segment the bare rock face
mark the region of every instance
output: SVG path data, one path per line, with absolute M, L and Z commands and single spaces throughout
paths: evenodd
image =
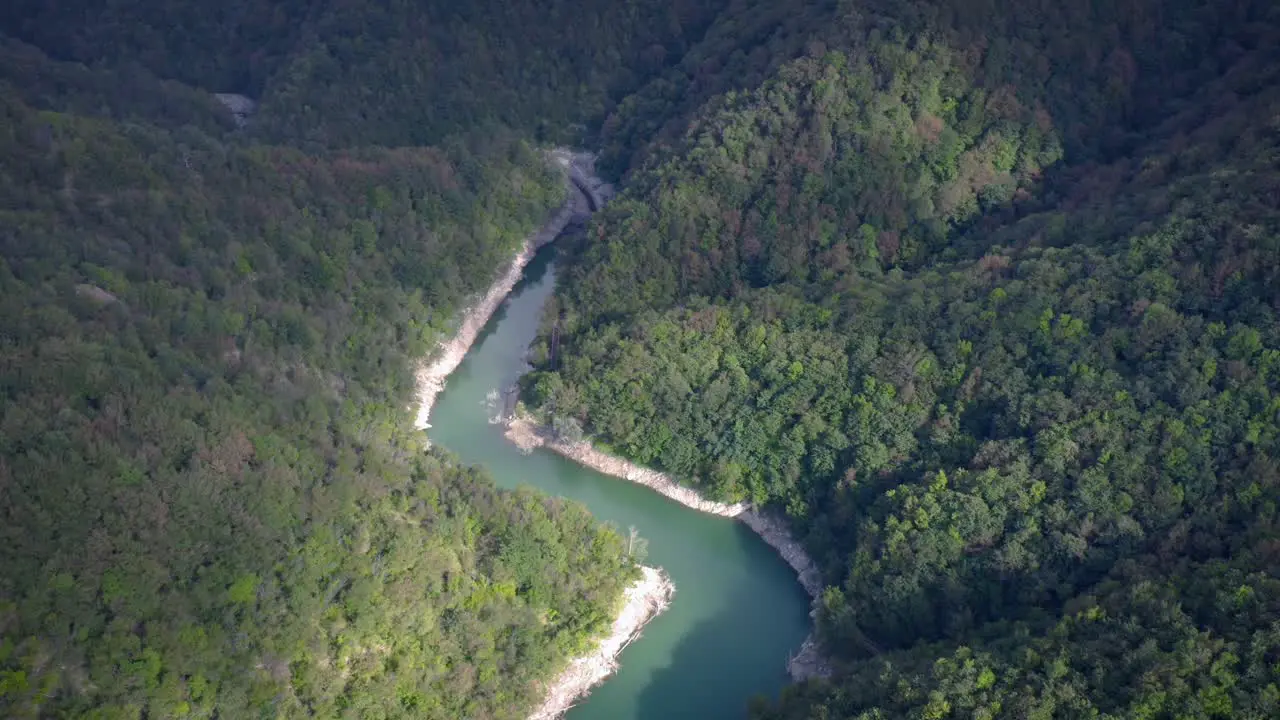
M 613 186 L 605 182 L 596 175 L 595 164 L 596 154 L 588 152 L 575 151 L 565 148 L 556 148 L 549 153 L 554 162 L 566 169 L 570 181 L 591 205 L 585 214 L 601 209 L 615 194 Z
M 249 119 L 256 110 L 257 102 L 247 96 L 231 93 L 216 93 L 215 96 L 232 114 L 238 127 L 245 127 Z
M 94 285 L 88 284 L 78 284 L 75 288 L 76 294 L 102 305 L 117 303 L 118 299 L 115 295 L 104 289 Z

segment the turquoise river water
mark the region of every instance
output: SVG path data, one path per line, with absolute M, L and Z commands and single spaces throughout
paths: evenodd
M 641 638 L 623 650 L 621 669 L 568 713 L 567 720 L 654 720 L 682 718 L 713 720 L 744 717 L 748 699 L 759 693 L 774 697 L 786 682 L 785 663 L 808 633 L 808 599 L 789 567 L 765 543 L 737 521 L 691 510 L 649 489 L 589 470 L 542 449 L 526 456 L 502 437 L 500 425 L 490 424 L 489 393 L 512 385 L 555 282 L 554 245 L 541 251 L 449 381 L 433 408 L 429 437 L 468 463 L 486 465 L 502 487 L 530 486 L 584 503 L 599 520 L 613 522 L 624 531 L 633 525 L 649 542 L 647 564 L 665 568 L 677 588 L 671 607 L 646 627 Z

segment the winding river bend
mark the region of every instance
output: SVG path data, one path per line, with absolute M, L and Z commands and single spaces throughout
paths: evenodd
M 786 661 L 801 645 L 809 630 L 809 599 L 784 561 L 746 526 L 731 519 L 699 513 L 646 488 L 578 466 L 546 449 L 526 455 L 503 438 L 502 426 L 489 421 L 495 413 L 489 393 L 512 385 L 555 282 L 554 244 L 539 250 L 512 293 L 490 320 L 433 405 L 429 435 L 433 442 L 456 453 L 462 461 L 487 466 L 501 486 L 527 485 L 584 503 L 596 517 L 625 529 L 634 526 L 649 542 L 646 564 L 664 568 L 677 588 L 671 607 L 645 627 L 642 636 L 623 651 L 620 670 L 567 714 L 568 720 L 695 718 L 711 720 L 743 717 L 748 699 L 758 693 L 774 695 L 787 683 Z

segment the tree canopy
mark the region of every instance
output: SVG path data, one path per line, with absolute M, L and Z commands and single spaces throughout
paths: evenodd
M 529 145 L 512 135 L 440 148 L 362 148 L 316 153 L 243 142 L 213 97 L 140 73 L 118 73 L 50 62 L 30 47 L 4 40 L 0 102 L 0 589 L 0 713 L 6 717 L 523 717 L 546 681 L 605 628 L 635 570 L 620 534 L 595 522 L 581 506 L 531 493 L 498 491 L 489 477 L 425 446 L 406 413 L 414 362 L 451 328 L 456 313 L 563 197 L 563 181 Z
M 574 418 L 603 446 L 674 474 L 718 498 L 775 506 L 785 511 L 825 573 L 818 629 L 840 672 L 755 708 L 757 718 L 1026 717 L 1271 717 L 1280 712 L 1276 535 L 1280 458 L 1280 216 L 1273 198 L 1280 183 L 1279 17 L 1268 3 L 1135 2 L 1085 8 L 1040 3 L 862 2 L 793 13 L 743 52 L 752 15 L 725 13 L 678 67 L 624 101 L 605 127 L 611 160 L 628 187 L 577 243 L 526 380 L 526 397 L 550 417 Z
M 837 672 L 752 705 L 753 718 L 1268 718 L 1280 715 L 1280 517 L 1280 10 L 1269 0 L 1122 0 L 1105 3 L 993 0 L 381 3 L 232 0 L 219 4 L 14 0 L 1 11 L 0 122 L 0 535 L 0 707 L 6 715 L 181 716 L 520 717 L 538 684 L 602 627 L 633 570 L 623 539 L 574 505 L 496 488 L 406 430 L 410 370 L 563 192 L 533 146 L 572 139 L 593 142 L 626 191 L 565 246 L 563 278 L 533 349 L 523 397 L 559 431 L 667 471 L 719 499 L 748 501 L 784 512 L 824 574 L 817 629 Z M 244 92 L 262 101 L 251 125 L 239 130 L 207 92 Z

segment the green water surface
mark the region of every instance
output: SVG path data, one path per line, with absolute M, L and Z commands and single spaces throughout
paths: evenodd
M 646 627 L 641 638 L 627 647 L 620 659 L 621 669 L 567 715 L 568 720 L 656 720 L 666 718 L 743 718 L 748 699 L 755 694 L 774 696 L 786 683 L 785 664 L 789 654 L 798 649 L 808 631 L 808 600 L 790 568 L 759 538 L 734 520 L 698 513 L 641 486 L 585 469 L 545 450 L 525 455 L 503 439 L 499 426 L 490 423 L 489 393 L 512 385 L 555 283 L 554 248 L 549 246 L 530 263 L 524 277 L 447 384 L 432 412 L 429 437 L 468 463 L 486 465 L 502 487 L 525 485 L 584 503 L 598 519 L 613 522 L 624 531 L 633 525 L 649 542 L 647 564 L 665 568 L 678 589 L 669 609 Z

